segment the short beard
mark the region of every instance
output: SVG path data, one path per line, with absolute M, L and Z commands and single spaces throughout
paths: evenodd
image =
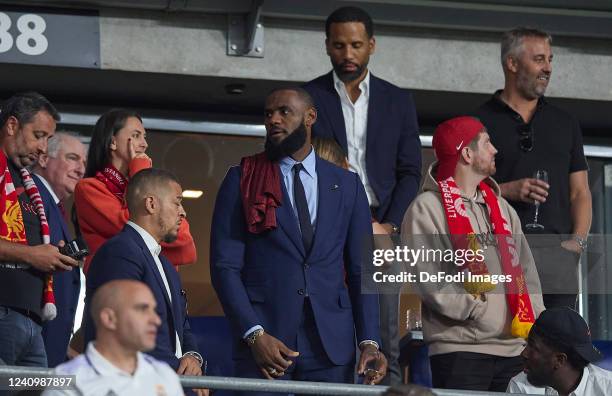
M 533 82 L 527 77 L 525 73 L 522 73 L 518 75 L 517 81 L 518 85 L 520 91 L 526 99 L 531 100 L 539 99 L 540 97 L 544 96 L 547 87 L 539 88 L 538 83 Z
M 342 66 L 346 63 L 339 63 L 339 64 L 332 62 L 333 69 L 338 77 L 342 82 L 346 83 L 354 81 L 360 77 L 366 68 L 368 64 L 366 63 L 363 65 L 357 65 L 357 69 L 353 72 L 346 72 L 342 70 Z
M 303 118 L 299 126 L 290 133 L 289 133 L 287 137 L 278 144 L 274 143 L 269 139 L 266 139 L 265 146 L 265 151 L 267 156 L 270 161 L 277 161 L 285 157 L 291 156 L 305 145 L 307 137 L 306 127 L 305 126 Z
M 167 243 L 172 243 L 176 241 L 178 237 L 178 235 L 176 234 L 168 233 L 162 237 L 162 242 Z
M 174 234 L 173 232 L 169 230 L 162 236 L 161 241 L 165 243 L 171 243 L 177 240 L 178 236 L 178 233 Z M 158 223 L 161 230 L 166 230 L 167 228 L 163 220 L 159 219 Z

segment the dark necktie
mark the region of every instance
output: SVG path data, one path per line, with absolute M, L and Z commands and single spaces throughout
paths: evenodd
M 304 187 L 300 178 L 300 171 L 304 169 L 302 163 L 298 163 L 293 166 L 294 176 L 294 200 L 298 215 L 302 238 L 306 253 L 309 252 L 312 245 L 313 237 L 313 230 Z
M 57 204 L 57 205 L 61 212 L 64 219 L 64 220 L 68 221 L 67 216 L 64 205 L 63 204 L 60 200 Z

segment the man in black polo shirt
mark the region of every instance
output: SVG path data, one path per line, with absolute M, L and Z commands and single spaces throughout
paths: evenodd
M 71 270 L 78 262 L 60 253 L 58 247 L 43 243 L 43 236 L 49 234 L 43 228 L 40 211 L 35 203 L 35 188 L 24 189 L 25 178 L 23 169 L 35 163 L 39 155 L 46 152 L 48 139 L 53 136 L 59 115 L 53 106 L 42 95 L 35 93 L 23 93 L 9 98 L 0 108 L 0 163 L 4 164 L 0 168 L 0 211 L 2 215 L 0 219 L 0 361 L 9 365 L 32 366 L 47 366 L 47 361 L 41 331 L 43 295 L 46 274 L 58 270 Z
M 517 211 L 525 233 L 533 235 L 529 240 L 541 280 L 545 307 L 550 308 L 564 306 L 575 307 L 577 290 L 577 265 L 580 254 L 586 245 L 586 240 L 591 224 L 591 196 L 588 183 L 587 165 L 583 150 L 582 135 L 578 121 L 571 115 L 547 102 L 544 96 L 552 71 L 551 36 L 543 31 L 525 28 L 516 28 L 504 34 L 501 46 L 501 57 L 505 80 L 504 89 L 496 92 L 491 99 L 477 110 L 476 115 L 488 129 L 492 142 L 499 151 L 496 158 L 497 171 L 495 177 L 500 184 L 502 196 L 508 200 Z M 534 223 L 535 201 L 540 202 L 538 221 L 544 229 L 530 229 L 527 224 Z M 533 178 L 535 170 L 547 170 L 549 183 Z

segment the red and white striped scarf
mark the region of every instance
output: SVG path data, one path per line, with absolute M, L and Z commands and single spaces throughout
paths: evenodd
M 0 208 L 2 211 L 2 221 L 0 223 L 0 238 L 16 243 L 27 244 L 27 241 L 23 217 L 16 190 L 12 180 L 8 165 L 8 160 L 5 154 L 0 149 L 0 169 L 5 169 L 1 177 L 0 175 Z M 40 193 L 34 181 L 26 168 L 22 168 L 20 171 L 23 184 L 26 192 L 31 202 L 35 207 L 40 224 L 42 240 L 44 244 L 50 244 L 50 230 Z M 53 289 L 53 278 L 51 274 L 46 274 L 43 292 L 42 307 L 42 321 L 53 320 L 57 314 Z

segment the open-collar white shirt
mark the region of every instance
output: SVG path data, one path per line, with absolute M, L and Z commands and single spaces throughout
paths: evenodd
M 172 296 L 167 278 L 163 268 L 163 266 L 159 258 L 159 254 L 161 253 L 161 245 L 156 241 L 154 237 L 143 228 L 130 220 L 126 223 L 133 228 L 142 238 L 150 251 L 152 255 L 165 287 L 170 302 L 172 302 Z M 176 344 L 175 356 L 180 359 L 183 355 L 179 336 L 175 330 Z
M 141 395 L 153 395 L 176 396 L 184 394 L 178 376 L 166 363 L 157 360 L 140 352 L 137 352 L 137 364 L 134 373 L 129 373 L 117 367 L 96 350 L 94 342 L 90 342 L 87 347 L 85 353 L 55 368 L 55 375 L 74 375 L 76 379 L 76 390 L 59 389 L 55 390 L 46 390 L 43 394 L 44 396 L 75 395 L 93 396 L 106 395 L 124 396 Z
M 569 396 L 605 396 L 612 395 L 612 372 L 603 369 L 592 364 L 589 364 L 584 368 L 580 382 L 576 388 Z M 527 381 L 527 376 L 523 371 L 510 380 L 507 390 L 510 393 L 524 394 L 545 395 L 558 396 L 558 392 L 554 389 L 550 387 L 536 387 Z
M 353 104 L 344 84 L 338 77 L 335 71 L 332 72 L 335 89 L 339 96 L 344 119 L 347 141 L 349 169 L 358 174 L 364 186 L 370 206 L 377 207 L 379 204 L 377 197 L 372 189 L 367 175 L 366 164 L 366 154 L 367 128 L 370 86 L 370 73 L 369 69 L 364 79 L 360 82 L 359 87 L 361 94 Z

